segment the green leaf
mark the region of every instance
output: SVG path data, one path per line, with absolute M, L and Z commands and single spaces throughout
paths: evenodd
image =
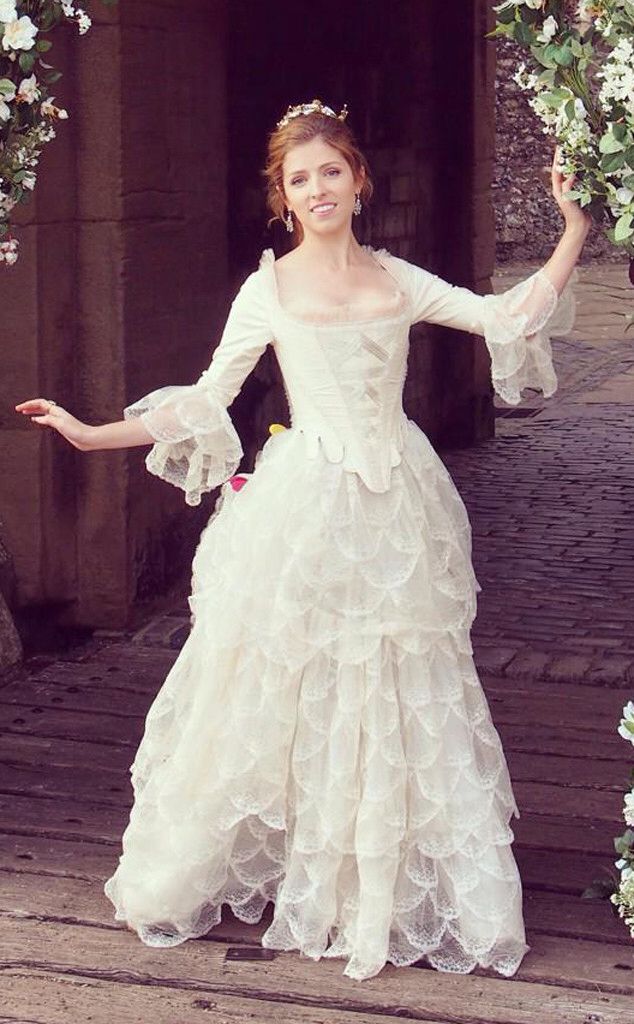
M 599 142 L 599 149 L 602 154 L 610 154 L 623 151 L 625 147 L 624 148 L 623 144 L 610 133 L 606 133 L 601 138 Z
M 46 31 L 51 28 L 55 20 L 55 14 L 53 8 L 47 8 L 41 16 L 40 21 L 40 27 L 41 31 Z
M 0 93 L 4 95 L 5 94 L 10 94 L 14 91 L 15 87 L 15 83 L 9 79 L 5 78 L 0 78 Z
M 39 39 L 36 43 L 36 49 L 40 52 L 46 52 L 51 49 L 53 43 L 49 40 L 43 39 Z
M 48 84 L 52 84 L 58 81 L 62 76 L 62 72 L 58 70 L 53 70 L 55 71 L 48 72 L 43 75 L 44 81 Z
M 627 188 L 634 190 L 634 174 L 625 176 L 622 180 L 622 185 Z
M 565 102 L 564 108 L 566 115 L 570 121 L 575 120 L 575 103 L 574 98 L 570 98 Z
M 548 47 L 535 46 L 531 46 L 530 51 L 535 61 L 552 73 L 552 71 L 556 68 L 556 64 L 552 55 L 548 53 Z
M 521 44 L 527 46 L 531 44 L 535 37 L 535 33 L 533 29 L 522 21 L 520 21 L 514 24 L 514 36 L 516 41 Z
M 618 152 L 603 156 L 600 165 L 605 174 L 610 174 L 624 166 L 625 160 L 623 152 Z
M 553 55 L 556 63 L 561 66 L 570 66 L 573 62 L 574 58 L 570 49 L 566 44 L 556 47 Z
M 31 71 L 36 59 L 36 53 L 23 51 L 18 58 L 20 68 L 24 71 Z
M 634 838 L 630 829 L 628 829 L 620 836 L 614 838 L 614 850 L 621 855 L 628 852 Z
M 633 215 L 630 213 L 624 213 L 618 220 L 615 226 L 615 241 L 618 242 L 624 241 L 630 237 L 634 232 L 632 225 Z
M 570 46 L 572 54 L 576 57 L 582 57 L 584 54 L 584 48 L 579 39 L 573 37 L 570 41 Z
M 546 92 L 546 90 L 540 94 L 540 100 L 547 106 L 554 109 L 558 109 L 568 96 L 570 94 L 561 95 L 561 91 L 555 90 Z
M 612 133 L 615 139 L 617 139 L 620 143 L 624 142 L 628 134 L 628 128 L 626 124 L 622 123 L 615 123 L 612 128 Z

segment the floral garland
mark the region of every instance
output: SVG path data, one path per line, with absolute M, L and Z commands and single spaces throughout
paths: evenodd
M 623 248 L 630 258 L 630 278 L 634 284 L 634 0 L 505 0 L 492 8 L 498 13 L 495 28 L 487 37 L 507 36 L 528 50 L 528 68 L 525 60 L 519 65 L 513 78 L 522 90 L 533 94 L 528 103 L 543 124 L 542 131 L 555 136 L 559 146 L 562 173 L 576 175 L 577 181 L 567 196 L 586 208 L 596 223 L 606 224 L 605 233 L 614 246 Z
M 623 834 L 614 840 L 615 851 L 621 856 L 614 862 L 620 873 L 619 883 L 609 897 L 611 902 L 616 906 L 618 913 L 630 930 L 630 934 L 634 939 L 634 829 L 634 768 L 632 768 L 628 782 L 629 790 L 625 793 L 623 812 L 625 823 L 629 826 Z M 619 735 L 634 744 L 634 702 L 630 701 L 625 705 L 618 730 Z
M 11 235 L 9 220 L 13 208 L 19 203 L 26 203 L 38 180 L 35 171 L 43 146 L 56 137 L 54 121 L 68 118 L 66 109 L 53 105 L 54 97 L 48 95 L 48 87 L 60 79 L 61 73 L 43 60 L 42 55 L 47 53 L 53 44 L 45 36 L 62 21 L 76 22 L 80 34 L 86 33 L 91 25 L 91 18 L 71 0 L 0 0 L 0 264 L 13 265 L 18 259 L 18 240 Z M 118 0 L 101 0 L 108 7 Z

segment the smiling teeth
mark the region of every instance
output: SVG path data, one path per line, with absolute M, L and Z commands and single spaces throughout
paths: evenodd
M 334 208 L 335 204 L 333 203 L 330 203 L 326 204 L 322 204 L 313 208 L 313 212 L 317 212 L 318 211 L 327 209 Z

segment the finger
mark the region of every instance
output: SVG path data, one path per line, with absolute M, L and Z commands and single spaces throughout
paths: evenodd
M 20 403 L 15 406 L 15 409 L 21 411 L 25 411 L 31 408 L 39 408 L 40 404 L 38 400 L 30 400 Z
M 49 403 L 47 400 L 38 398 L 25 401 L 15 406 L 16 410 L 25 411 L 35 411 L 49 408 Z

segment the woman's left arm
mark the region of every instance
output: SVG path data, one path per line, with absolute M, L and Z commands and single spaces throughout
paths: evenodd
M 412 308 L 412 323 L 427 322 L 440 324 L 483 336 L 491 357 L 493 386 L 500 397 L 510 404 L 518 404 L 524 387 L 541 389 L 546 397 L 552 395 L 558 386 L 552 360 L 550 336 L 555 333 L 568 334 L 574 323 L 576 303 L 573 288 L 576 278 L 575 267 L 590 226 L 590 216 L 564 195 L 572 186 L 573 175 L 565 180 L 556 165 L 557 151 L 552 168 L 553 195 L 563 214 L 566 225 L 560 241 L 546 264 L 507 290 L 496 294 L 480 295 L 465 287 L 453 285 L 427 270 L 401 260 L 407 273 Z

